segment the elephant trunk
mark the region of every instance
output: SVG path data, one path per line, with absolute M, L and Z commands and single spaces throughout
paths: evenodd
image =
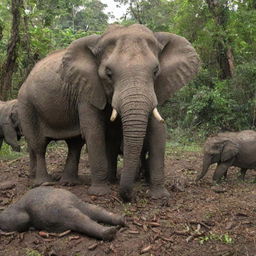
M 125 201 L 131 201 L 132 197 L 132 191 L 133 185 L 136 175 L 136 171 L 139 165 L 140 157 L 147 128 L 149 115 L 152 111 L 155 106 L 156 102 L 151 98 L 140 93 L 136 92 L 137 93 L 129 93 L 129 95 L 125 94 L 120 98 L 119 112 L 121 116 L 123 131 L 124 157 L 124 167 L 121 175 L 120 186 L 120 194 L 121 198 Z
M 212 160 L 211 162 L 211 157 L 207 155 L 204 155 L 203 164 L 202 172 L 197 176 L 196 181 L 197 181 L 203 178 L 207 172 L 209 168 L 210 164 L 211 166 Z

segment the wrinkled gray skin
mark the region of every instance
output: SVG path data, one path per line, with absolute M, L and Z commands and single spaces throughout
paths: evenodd
M 124 217 L 108 212 L 104 208 L 84 202 L 67 190 L 41 186 L 28 191 L 20 200 L 10 206 L 0 213 L 0 229 L 7 232 L 14 231 L 22 232 L 26 231 L 31 227 L 40 230 L 45 230 L 51 232 L 62 232 L 68 230 L 76 231 L 98 239 L 109 240 L 113 239 L 117 230 L 117 227 L 107 227 L 96 223 L 99 222 L 111 225 L 125 225 Z
M 124 167 L 120 182 L 120 194 L 123 200 L 128 201 L 132 200 L 132 190 L 138 164 L 145 136 L 148 135 L 150 156 L 150 175 L 151 195 L 155 198 L 170 196 L 168 192 L 164 187 L 164 156 L 166 136 L 166 126 L 152 117 L 152 111 L 158 104 L 162 104 L 180 88 L 191 80 L 197 72 L 199 67 L 199 59 L 193 47 L 185 38 L 173 34 L 162 32 L 154 33 L 144 26 L 136 24 L 126 27 L 116 25 L 110 26 L 108 30 L 101 35 L 93 35 L 76 40 L 66 49 L 53 53 L 39 62 L 34 68 L 21 88 L 18 97 L 20 105 L 19 112 L 21 119 L 22 128 L 31 150 L 30 158 L 36 170 L 36 184 L 51 180 L 46 169 L 45 157 L 46 147 L 50 139 L 60 139 L 73 138 L 81 134 L 86 141 L 92 175 L 92 183 L 88 193 L 99 195 L 109 193 L 110 189 L 107 184 L 109 163 L 106 148 L 106 123 L 109 119 L 112 107 L 117 110 L 122 124 L 123 132 L 124 156 Z M 77 161 L 72 161 L 73 165 L 64 173 L 65 179 L 71 179 L 75 176 L 74 171 Z M 70 158 L 74 159 L 77 154 L 71 153 Z M 76 151 L 80 151 L 80 147 L 75 147 Z
M 197 180 L 199 180 L 204 177 L 208 170 L 210 165 L 217 162 L 217 167 L 215 171 L 213 176 L 213 180 L 219 183 L 223 175 L 227 176 L 226 175 L 227 171 L 230 166 L 235 166 L 241 168 L 241 173 L 240 178 L 243 180 L 247 169 L 256 169 L 256 132 L 251 130 L 246 130 L 239 132 L 230 132 L 220 133 L 215 136 L 209 137 L 206 141 L 204 146 L 204 150 L 203 167 L 202 172 L 198 175 Z
M 20 146 L 17 141 L 21 138 L 21 131 L 18 116 L 17 106 L 18 106 L 16 98 L 15 100 L 5 101 L 7 102 L 0 101 L 0 150 L 3 142 L 4 141 L 11 146 L 14 151 L 19 152 L 20 150 Z

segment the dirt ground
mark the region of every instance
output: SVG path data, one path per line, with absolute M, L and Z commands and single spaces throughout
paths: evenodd
M 148 187 L 143 180 L 135 185 L 136 197 L 133 203 L 123 204 L 118 197 L 118 185 L 112 185 L 112 194 L 104 197 L 87 196 L 88 185 L 82 185 L 65 188 L 71 191 L 85 201 L 91 202 L 104 207 L 116 213 L 125 214 L 127 219 L 128 227 L 119 229 L 115 240 L 111 242 L 103 242 L 72 232 L 60 237 L 50 233 L 48 237 L 42 237 L 38 231 L 29 231 L 24 233 L 4 234 L 0 232 L 0 256 L 14 256 L 18 255 L 33 256 L 82 256 L 127 255 L 131 256 L 140 255 L 148 255 L 162 256 L 166 255 L 179 256 L 256 256 L 256 186 L 254 182 L 255 174 L 252 170 L 248 171 L 245 182 L 237 180 L 238 169 L 232 167 L 228 173 L 228 180 L 217 187 L 211 187 L 212 167 L 204 179 L 198 184 L 193 181 L 200 170 L 202 158 L 201 153 L 188 152 L 167 155 L 165 163 L 166 177 L 166 185 L 171 194 L 170 202 L 154 201 L 148 197 Z M 28 155 L 14 160 L 0 160 L 0 182 L 12 181 L 13 185 L 9 188 L 0 190 L 0 209 L 4 209 L 8 205 L 22 196 L 31 186 L 28 178 L 29 162 Z M 65 146 L 52 147 L 47 157 L 48 166 L 51 173 L 60 175 L 63 168 L 66 152 Z M 84 175 L 89 175 L 87 156 L 83 153 L 81 161 L 79 174 Z

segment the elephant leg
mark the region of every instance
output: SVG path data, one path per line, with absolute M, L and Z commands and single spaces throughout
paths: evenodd
M 166 188 L 164 186 L 164 157 L 165 153 L 166 131 L 166 126 L 158 121 L 154 118 L 151 118 L 149 121 L 148 137 L 149 143 L 149 159 L 150 181 L 150 193 L 152 198 L 156 199 L 160 198 L 169 197 L 170 195 Z
M 79 114 L 80 124 L 82 135 L 86 138 L 86 142 L 88 150 L 88 155 L 90 166 L 91 172 L 92 182 L 91 186 L 88 191 L 91 194 L 98 195 L 102 195 L 110 193 L 110 189 L 107 183 L 108 175 L 108 166 L 106 150 L 105 125 L 105 117 L 103 111 L 97 109 L 88 103 L 86 103 L 79 106 Z
M 84 144 L 84 140 L 80 137 L 70 139 L 66 139 L 66 142 L 68 146 L 68 153 L 65 166 L 64 169 L 63 175 L 60 181 L 61 185 L 62 184 L 72 185 L 81 184 L 81 182 L 79 179 L 78 174 L 78 167 L 80 158 L 81 150 Z
M 224 176 L 224 180 L 227 180 L 227 169 L 226 171 L 223 176 Z
M 117 176 L 116 178 L 117 169 L 118 155 L 121 151 L 120 146 L 121 148 L 121 124 L 119 120 L 117 120 L 113 123 L 108 124 L 107 130 L 106 141 L 106 150 L 108 161 L 108 181 L 113 184 L 117 182 Z
M 45 158 L 46 148 L 49 142 L 49 140 L 45 138 L 46 139 L 41 139 L 41 141 L 38 145 L 38 146 L 37 150 L 33 150 L 35 151 L 36 159 L 36 176 L 34 180 L 34 185 L 40 185 L 46 182 L 52 182 L 53 180 L 53 178 L 48 174 L 46 166 L 46 160 Z
M 110 212 L 99 206 L 98 206 L 88 203 L 83 202 L 79 204 L 79 210 L 90 217 L 92 219 L 95 221 L 111 225 L 119 225 L 123 226 L 125 225 L 125 221 L 123 216 L 116 214 Z
M 147 151 L 148 146 L 144 146 L 142 152 L 141 157 L 141 161 L 140 172 L 142 176 L 143 177 L 144 177 L 146 182 L 149 183 L 150 183 L 150 177 L 149 162 L 149 158 L 147 157 L 148 149 Z
M 238 178 L 244 181 L 247 170 L 247 168 L 241 168 L 239 177 Z
M 33 151 L 30 147 L 29 149 L 30 165 L 30 172 L 29 177 L 31 178 L 35 178 L 36 176 L 36 172 L 37 166 L 36 161 L 37 163 L 36 157 L 36 153 L 35 155 L 34 149 Z
M 68 229 L 79 232 L 79 233 L 83 233 L 89 236 L 104 240 L 112 240 L 115 236 L 117 229 L 116 227 L 106 227 L 97 223 L 97 222 L 93 220 L 83 213 L 78 209 L 74 208 L 70 208 L 65 215 L 64 223 L 68 223 L 64 226 Z
M 218 183 L 220 182 L 221 178 L 222 177 L 224 176 L 227 171 L 227 170 L 232 164 L 232 162 L 230 161 L 225 161 L 227 162 L 222 162 L 218 164 L 213 176 L 213 181 L 217 182 Z
M 45 182 L 53 181 L 51 177 L 47 172 L 45 158 L 46 148 L 51 139 L 44 137 L 44 129 L 43 125 L 39 119 L 39 117 L 34 109 L 32 105 L 20 103 L 20 109 L 19 115 L 21 120 L 22 126 L 22 130 L 27 141 L 29 150 L 31 175 L 36 177 L 33 181 L 34 185 L 39 185 Z

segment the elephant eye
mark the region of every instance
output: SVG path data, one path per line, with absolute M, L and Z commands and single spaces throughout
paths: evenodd
M 154 78 L 155 78 L 159 75 L 160 71 L 159 65 L 157 65 L 154 69 L 153 74 Z
M 111 80 L 112 78 L 112 72 L 110 68 L 108 67 L 107 66 L 105 72 L 107 77 Z

